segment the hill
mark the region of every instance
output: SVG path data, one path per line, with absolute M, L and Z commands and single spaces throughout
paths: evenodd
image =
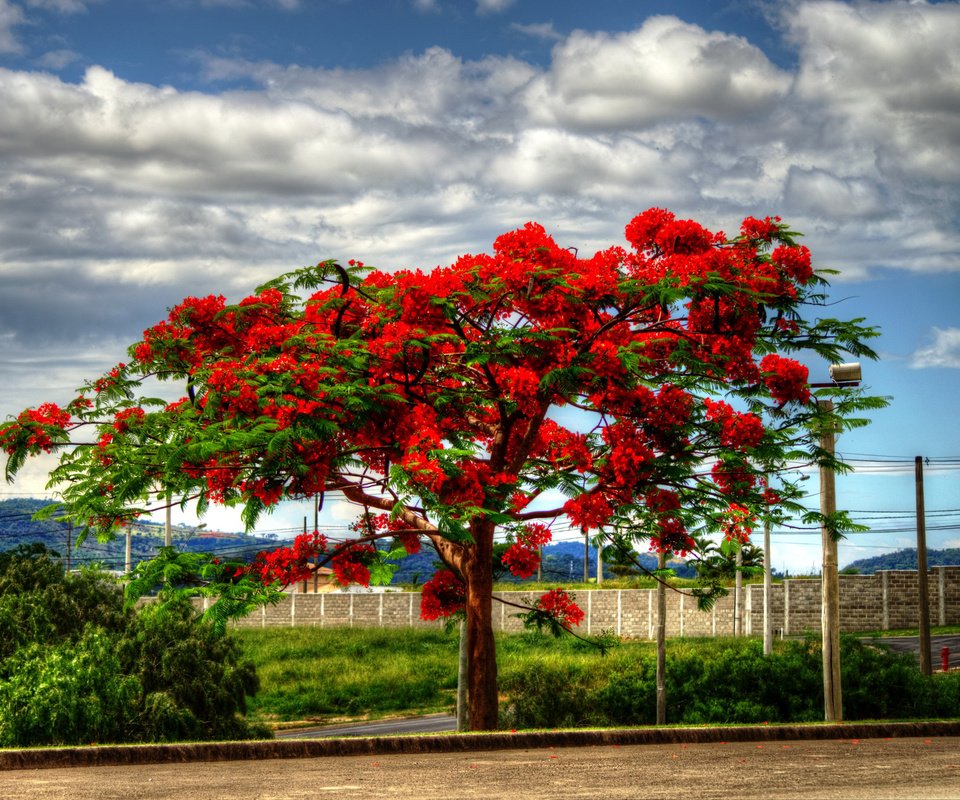
M 121 536 L 109 542 L 99 542 L 91 538 L 79 546 L 68 542 L 69 532 L 64 524 L 53 521 L 35 521 L 32 515 L 47 505 L 47 501 L 29 498 L 0 501 L 0 551 L 10 550 L 22 544 L 39 543 L 65 558 L 69 552 L 70 566 L 94 565 L 110 570 L 123 570 L 125 562 L 125 537 Z M 275 538 L 248 536 L 241 533 L 225 533 L 205 532 L 199 536 L 194 529 L 173 527 L 173 544 L 183 550 L 215 553 L 234 558 L 249 557 L 261 550 L 278 546 Z M 134 563 L 153 557 L 164 543 L 163 526 L 152 522 L 137 522 L 131 525 L 131 552 Z
M 13 499 L 0 501 L 0 551 L 12 549 L 21 544 L 38 542 L 63 556 L 67 553 L 68 530 L 63 524 L 50 521 L 37 522 L 31 517 L 47 503 L 37 499 Z M 208 531 L 198 534 L 193 530 L 174 527 L 173 544 L 184 550 L 215 553 L 226 557 L 246 559 L 258 551 L 278 547 L 276 538 Z M 548 545 L 543 550 L 542 581 L 559 583 L 580 582 L 583 576 L 584 545 L 582 541 L 566 541 Z M 70 546 L 70 566 L 96 564 L 106 569 L 123 570 L 125 558 L 125 536 L 107 542 L 98 542 L 90 538 L 79 547 Z M 427 581 L 439 565 L 438 557 L 431 548 L 425 547 L 417 554 L 401 560 L 394 578 L 395 583 L 417 584 Z M 133 562 L 151 558 L 163 544 L 163 530 L 161 525 L 151 522 L 137 522 L 132 525 L 131 549 Z M 670 564 L 679 577 L 693 577 L 694 569 L 684 561 L 678 560 Z M 640 561 L 647 570 L 656 569 L 656 556 L 650 553 L 640 554 Z M 596 578 L 597 549 L 589 547 L 589 576 Z M 497 579 L 507 581 L 516 580 L 507 571 Z M 605 566 L 604 575 L 609 578 L 614 574 Z
M 860 574 L 872 574 L 878 571 L 889 570 L 917 570 L 917 548 L 908 548 L 897 551 L 855 561 L 844 567 L 844 571 L 849 572 L 855 571 Z M 928 567 L 960 565 L 960 548 L 948 548 L 943 550 L 930 549 L 927 553 L 927 559 Z

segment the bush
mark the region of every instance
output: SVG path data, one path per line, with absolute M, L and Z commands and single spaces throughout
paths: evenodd
M 252 728 L 241 716 L 246 710 L 246 697 L 258 690 L 254 667 L 242 658 L 234 641 L 200 622 L 187 602 L 164 609 L 148 606 L 136 613 L 125 611 L 120 589 L 109 577 L 99 573 L 66 574 L 53 554 L 30 548 L 0 554 L 0 747 L 193 739 L 233 739 L 267 735 L 264 730 Z
M 126 740 L 134 730 L 138 709 L 139 684 L 136 677 L 123 674 L 112 637 L 97 628 L 88 628 L 76 643 L 42 644 L 34 642 L 20 649 L 3 664 L 9 678 L 0 682 L 0 746 L 14 746 L 116 742 Z
M 811 638 L 780 643 L 772 656 L 763 656 L 760 641 L 744 639 L 669 643 L 666 668 L 667 719 L 670 724 L 755 724 L 768 722 L 791 723 L 817 721 L 823 718 L 822 660 L 819 642 Z M 656 703 L 655 656 L 651 653 L 614 661 L 597 659 L 592 669 L 574 669 L 533 659 L 515 669 L 501 685 L 507 695 L 505 722 L 515 727 L 552 727 L 585 724 L 611 726 L 655 724 Z M 960 673 L 923 677 L 910 655 L 895 654 L 852 637 L 841 638 L 841 664 L 845 720 L 955 717 L 960 709 Z

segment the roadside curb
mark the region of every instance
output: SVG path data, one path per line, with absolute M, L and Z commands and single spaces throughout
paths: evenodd
M 570 747 L 715 743 L 960 736 L 960 721 L 939 722 L 747 726 L 716 728 L 662 728 L 583 730 L 508 733 L 504 732 L 436 735 L 413 735 L 361 738 L 313 739 L 146 745 L 117 745 L 11 750 L 0 750 L 0 770 L 11 770 L 272 759 L 287 759 L 369 755 L 416 755 L 513 749 L 536 749 Z

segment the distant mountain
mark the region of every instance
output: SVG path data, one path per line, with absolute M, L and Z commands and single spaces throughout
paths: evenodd
M 872 574 L 878 571 L 889 570 L 917 570 L 917 548 L 908 548 L 893 552 L 854 561 L 844 567 L 842 571 L 851 572 L 855 571 L 860 574 Z M 928 549 L 927 554 L 928 567 L 960 565 L 960 548 L 948 548 L 942 550 Z
M 31 517 L 46 505 L 46 501 L 34 499 L 0 500 L 0 551 L 11 549 L 21 544 L 38 542 L 66 557 L 68 532 L 64 524 L 50 521 L 36 522 Z M 251 558 L 257 551 L 274 549 L 282 543 L 271 537 L 178 528 L 173 528 L 173 544 L 183 550 L 214 553 L 226 557 L 244 560 Z M 541 574 L 543 581 L 562 583 L 581 581 L 583 576 L 584 545 L 582 541 L 565 541 L 544 547 Z M 96 564 L 106 569 L 123 570 L 125 560 L 125 535 L 108 542 L 98 542 L 91 538 L 78 547 L 70 545 L 70 566 Z M 395 583 L 422 583 L 428 580 L 439 566 L 439 559 L 431 547 L 425 545 L 419 553 L 400 560 L 394 578 Z M 151 558 L 163 544 L 163 526 L 152 522 L 137 522 L 132 525 L 131 551 L 134 563 Z M 681 559 L 669 563 L 679 577 L 694 577 L 694 568 Z M 654 554 L 644 553 L 639 556 L 640 563 L 648 570 L 656 569 L 657 560 Z M 589 577 L 596 578 L 597 549 L 591 546 L 589 550 Z M 497 580 L 521 582 L 505 571 Z M 615 577 L 609 566 L 605 564 L 604 575 L 609 578 Z
M 12 549 L 22 544 L 39 543 L 67 558 L 69 531 L 65 524 L 53 521 L 34 521 L 33 515 L 48 504 L 45 500 L 29 499 L 0 500 L 0 551 Z M 187 551 L 216 553 L 229 558 L 248 558 L 258 551 L 277 547 L 276 539 L 239 533 L 197 532 L 193 529 L 173 527 L 173 545 Z M 81 546 L 69 543 L 70 566 L 94 565 L 111 570 L 124 570 L 126 537 L 120 536 L 108 542 L 99 542 L 90 536 Z M 152 522 L 136 522 L 131 525 L 131 555 L 134 563 L 153 557 L 164 543 L 163 526 Z

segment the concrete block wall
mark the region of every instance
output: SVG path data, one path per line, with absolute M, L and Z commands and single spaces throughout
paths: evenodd
M 316 626 L 430 627 L 442 624 L 419 619 L 419 594 L 405 592 L 363 593 L 286 594 L 279 604 L 259 609 L 235 624 L 240 627 Z M 867 576 L 840 575 L 841 630 L 848 632 L 916 627 L 918 622 L 917 571 L 886 571 Z M 656 620 L 656 590 L 593 589 L 573 592 L 586 617 L 579 630 L 590 636 L 606 633 L 627 638 L 654 639 Z M 819 578 L 786 580 L 771 587 L 771 612 L 774 634 L 790 636 L 821 630 L 821 587 Z M 667 637 L 708 637 L 734 634 L 734 602 L 732 594 L 720 599 L 710 611 L 698 611 L 695 597 L 667 590 Z M 930 569 L 928 581 L 931 624 L 937 625 L 960 624 L 960 565 Z M 493 602 L 494 630 L 511 632 L 523 630 L 517 615 L 537 600 L 537 592 L 516 591 L 499 594 L 506 603 Z M 743 628 L 745 635 L 761 636 L 763 628 L 763 586 L 754 583 L 744 587 Z

